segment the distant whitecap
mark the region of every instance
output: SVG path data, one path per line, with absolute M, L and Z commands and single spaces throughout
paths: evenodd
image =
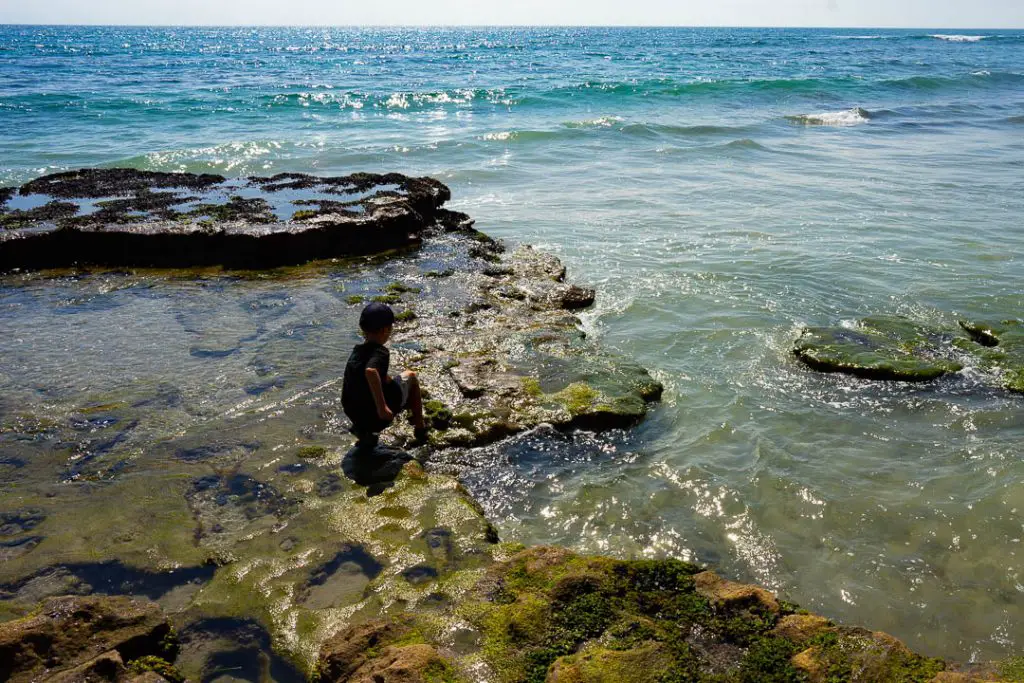
M 943 34 L 930 34 L 929 37 L 952 42 L 977 42 L 989 37 L 982 35 Z

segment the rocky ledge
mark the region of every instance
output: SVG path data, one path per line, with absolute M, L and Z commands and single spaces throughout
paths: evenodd
M 229 180 L 223 176 L 151 172 L 126 169 L 89 169 L 44 176 L 17 188 L 0 188 L 0 270 L 52 268 L 86 265 L 121 267 L 185 267 L 219 265 L 234 268 L 265 268 L 402 247 L 415 243 L 441 219 L 457 226 L 461 216 L 440 209 L 450 196 L 448 188 L 433 179 L 391 174 L 361 174 L 324 178 L 294 173 Z

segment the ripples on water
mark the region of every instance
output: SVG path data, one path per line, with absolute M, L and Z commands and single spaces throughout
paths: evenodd
M 329 173 L 384 169 L 435 175 L 452 186 L 456 202 L 493 235 L 536 243 L 565 257 L 575 278 L 600 286 L 598 307 L 583 320 L 591 333 L 652 369 L 668 388 L 664 404 L 644 426 L 625 434 L 526 435 L 503 449 L 473 453 L 465 478 L 508 537 L 628 556 L 669 555 L 715 563 L 734 576 L 756 580 L 831 616 L 891 631 L 927 653 L 986 659 L 1019 650 L 1024 611 L 1021 541 L 1024 536 L 1024 399 L 997 391 L 978 369 L 920 387 L 813 374 L 794 362 L 788 350 L 800 327 L 887 313 L 945 325 L 965 317 L 1022 316 L 1024 35 L 1019 32 L 708 30 L 101 29 L 8 27 L 0 29 L 0 184 L 19 183 L 48 171 L 97 164 L 242 174 L 295 170 Z M 335 379 L 349 336 L 329 323 L 338 303 L 329 278 L 297 285 L 214 282 L 202 297 L 159 280 L 120 291 L 117 277 L 43 285 L 4 281 L 1 302 L 4 406 L 77 403 L 90 391 L 172 384 L 204 419 L 222 419 L 254 380 L 257 351 L 216 355 L 239 345 L 271 349 L 274 360 L 309 384 Z M 243 316 L 230 302 L 262 302 Z

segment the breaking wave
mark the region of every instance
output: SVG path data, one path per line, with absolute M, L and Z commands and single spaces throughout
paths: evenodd
M 791 116 L 785 117 L 791 121 L 805 125 L 830 126 L 854 126 L 869 122 L 872 118 L 871 113 L 862 108 L 854 108 L 849 110 L 834 112 L 829 112 Z

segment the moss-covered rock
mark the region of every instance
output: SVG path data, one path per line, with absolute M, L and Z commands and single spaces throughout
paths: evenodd
M 994 668 L 956 670 L 940 659 L 921 657 L 887 634 L 836 625 L 826 619 L 800 611 L 761 588 L 729 581 L 696 565 L 673 560 L 620 560 L 581 556 L 557 547 L 528 548 L 490 567 L 473 589 L 439 615 L 408 613 L 346 629 L 326 642 L 319 665 L 333 681 L 346 672 L 387 670 L 402 647 L 415 647 L 417 661 L 430 661 L 444 653 L 445 680 L 554 683 L 650 682 L 655 683 L 830 683 L 868 681 L 912 683 L 1001 680 Z
M 819 635 L 811 640 L 812 646 L 792 656 L 792 664 L 802 671 L 812 683 L 824 683 L 834 681 L 893 683 L 927 683 L 946 668 L 946 663 L 939 659 L 923 657 L 911 651 L 902 643 L 888 634 L 853 628 L 842 628 Z
M 960 321 L 961 326 L 971 338 L 971 342 L 958 345 L 963 350 L 968 351 L 980 359 L 983 366 L 996 372 L 1003 386 L 1010 391 L 1024 393 L 1024 322 L 1017 319 L 1010 319 L 991 322 L 985 321 Z
M 805 329 L 795 344 L 794 353 L 798 359 L 815 369 L 824 372 L 840 372 L 874 380 L 929 381 L 963 368 L 958 362 L 939 356 L 937 349 L 942 340 L 931 331 L 906 319 L 891 317 L 871 317 L 863 319 L 856 327 L 814 327 Z
M 128 669 L 135 674 L 143 674 L 147 672 L 153 672 L 170 683 L 182 683 L 186 680 L 182 674 L 169 662 L 164 658 L 152 655 L 148 655 L 132 660 L 128 665 Z
M 156 603 L 122 597 L 68 597 L 50 598 L 35 615 L 0 624 L 0 679 L 13 682 L 38 680 L 84 666 L 98 671 L 114 673 L 108 680 L 114 680 L 123 669 L 122 662 L 150 655 L 159 656 L 173 655 L 174 642 L 167 640 L 173 630 Z M 100 664 L 96 660 L 106 656 L 106 661 Z M 83 677 L 89 671 L 82 670 Z

